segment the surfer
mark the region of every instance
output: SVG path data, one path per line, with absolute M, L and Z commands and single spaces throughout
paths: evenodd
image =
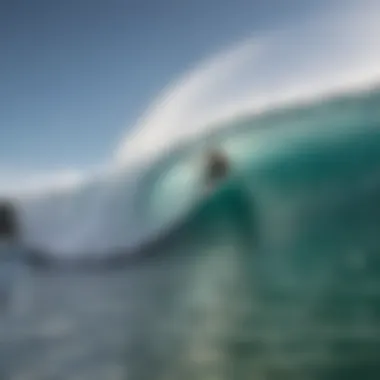
M 12 203 L 6 200 L 0 200 L 0 312 L 5 312 L 8 307 L 11 295 L 13 285 L 14 269 L 17 264 L 18 258 L 16 252 L 18 249 L 16 248 L 19 234 L 18 222 L 16 216 L 16 211 Z
M 7 240 L 14 240 L 17 238 L 18 232 L 16 217 L 16 213 L 13 205 L 10 201 L 2 200 L 0 203 L 0 241 Z
M 207 188 L 210 189 L 214 188 L 216 184 L 227 177 L 230 169 L 228 159 L 222 151 L 214 149 L 208 153 L 206 160 L 205 176 L 205 180 Z

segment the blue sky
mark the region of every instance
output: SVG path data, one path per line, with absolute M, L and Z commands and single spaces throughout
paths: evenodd
M 292 19 L 296 22 L 306 12 L 312 12 L 322 1 L 290 0 L 188 0 L 67 0 L 63 1 L 39 0 L 5 0 L 0 3 L 0 168 L 52 170 L 68 167 L 91 167 L 109 157 L 128 127 L 132 125 L 164 86 L 200 60 L 260 29 L 277 26 Z

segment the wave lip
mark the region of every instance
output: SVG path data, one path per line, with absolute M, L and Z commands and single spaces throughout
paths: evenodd
M 375 38 L 380 35 L 380 28 L 377 19 L 380 9 L 380 4 L 372 1 L 346 2 L 343 8 L 331 5 L 316 15 L 313 14 L 282 29 L 258 34 L 205 61 L 168 87 L 146 112 L 131 133 L 128 133 L 115 154 L 116 161 L 124 165 L 137 160 L 150 160 L 157 154 L 184 140 L 210 132 L 209 127 L 217 128 L 223 120 L 236 118 L 241 115 L 262 112 L 284 105 L 293 105 L 347 92 L 362 91 L 377 85 L 380 80 L 380 53 L 373 48 Z

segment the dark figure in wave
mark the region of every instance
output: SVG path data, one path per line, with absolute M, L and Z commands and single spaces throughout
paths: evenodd
M 206 189 L 209 191 L 213 190 L 217 185 L 229 175 L 230 167 L 228 159 L 226 155 L 220 150 L 214 149 L 208 153 L 206 160 L 205 175 Z
M 0 200 L 0 240 L 12 241 L 17 240 L 19 234 L 19 230 L 16 212 L 14 205 L 10 202 L 6 200 Z
M 7 200 L 0 200 L 0 312 L 3 313 L 8 309 L 9 304 L 12 293 L 15 276 L 16 269 L 19 265 L 19 238 L 20 230 L 16 211 L 14 205 Z

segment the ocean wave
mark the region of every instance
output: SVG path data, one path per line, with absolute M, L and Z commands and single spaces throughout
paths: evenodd
M 379 25 L 376 19 L 380 6 L 377 2 L 365 1 L 358 3 L 347 3 L 344 8 L 330 8 L 282 30 L 255 35 L 202 63 L 165 89 L 115 151 L 115 155 L 97 174 L 83 173 L 70 177 L 66 188 L 54 178 L 52 187 L 46 183 L 39 190 L 36 185 L 32 192 L 22 185 L 23 192 L 10 192 L 18 201 L 26 243 L 57 255 L 94 255 L 107 254 L 116 249 L 136 246 L 192 207 L 197 198 L 198 178 L 202 162 L 200 158 L 205 145 L 200 145 L 197 141 L 208 136 L 213 143 L 219 138 L 215 131 L 228 129 L 237 131 L 244 115 L 251 115 L 245 128 L 251 129 L 250 143 L 238 138 L 228 140 L 232 150 L 258 156 L 273 150 L 277 134 L 266 140 L 257 137 L 262 129 L 261 122 L 254 121 L 263 114 L 270 114 L 282 107 L 298 109 L 301 104 L 310 104 L 348 93 L 360 92 L 377 86 L 380 78 L 380 53 L 373 49 L 375 36 L 380 35 Z M 310 133 L 311 129 L 305 129 L 296 113 L 291 122 L 282 123 L 285 137 L 296 123 L 299 127 L 296 133 Z M 172 207 L 174 214 L 165 215 L 162 208 L 155 209 L 155 204 L 166 205 L 163 197 L 176 198 L 177 202 Z M 320 116 L 309 117 L 309 123 L 318 129 Z M 143 213 L 135 204 L 146 203 L 151 209 Z M 168 161 L 162 166 L 162 157 L 168 157 Z M 194 191 L 184 192 L 185 187 Z M 282 124 L 271 121 L 266 124 Z

